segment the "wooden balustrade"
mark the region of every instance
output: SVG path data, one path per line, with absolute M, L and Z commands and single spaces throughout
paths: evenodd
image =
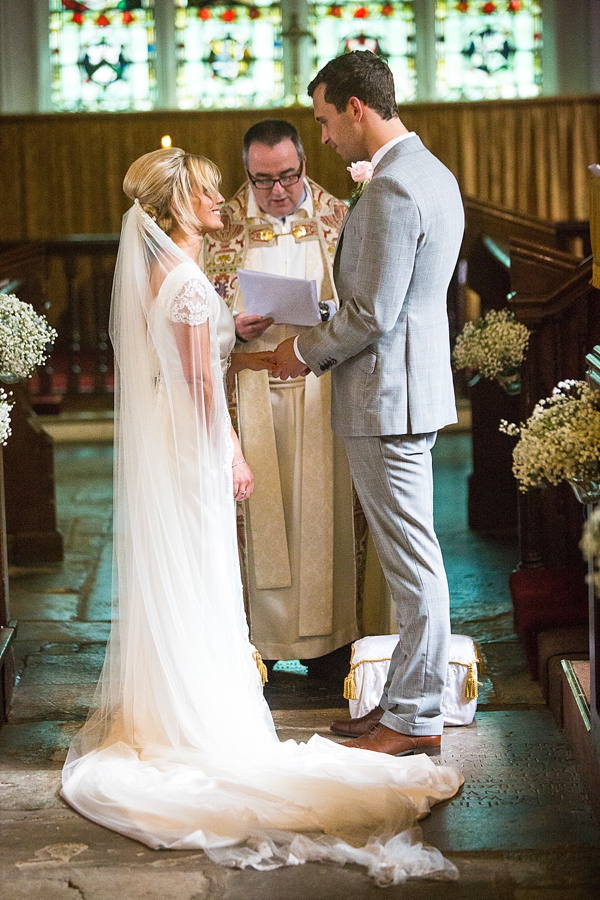
M 34 407 L 42 411 L 57 411 L 61 400 L 71 401 L 83 395 L 89 398 L 109 394 L 112 390 L 113 359 L 108 330 L 111 291 L 118 244 L 118 235 L 71 235 L 62 239 L 34 243 L 6 242 L 0 245 L 1 260 L 12 258 L 20 261 L 19 270 L 25 270 L 24 260 L 35 251 L 40 262 L 33 268 L 40 273 L 34 285 L 29 285 L 26 295 L 20 293 L 18 298 L 32 303 L 38 312 L 44 313 L 58 332 L 58 337 L 46 365 L 40 368 L 29 389 Z
M 112 351 L 108 336 L 108 327 L 112 281 L 118 245 L 118 235 L 72 235 L 64 239 L 45 242 L 43 246 L 48 260 L 49 292 L 53 297 L 53 305 L 62 312 L 58 324 L 59 336 L 53 356 L 61 355 L 65 362 L 63 366 L 66 376 L 65 393 L 68 399 L 83 394 L 105 394 L 111 391 Z

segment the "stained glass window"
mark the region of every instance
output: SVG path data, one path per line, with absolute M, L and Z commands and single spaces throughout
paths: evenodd
M 436 92 L 439 99 L 452 100 L 468 99 L 472 100 L 537 96 L 542 90 L 541 56 L 542 39 L 541 8 L 538 0 L 504 0 L 500 2 L 457 2 L 453 0 L 440 0 L 436 5 L 436 30 L 437 64 Z
M 415 69 L 416 41 L 413 2 L 368 2 L 318 3 L 309 3 L 309 21 L 314 40 L 313 74 L 332 58 L 354 50 L 371 50 L 384 58 L 393 72 L 396 88 L 397 101 L 402 102 L 416 99 L 416 73 Z
M 58 111 L 147 110 L 153 107 L 156 93 L 155 62 L 154 0 L 72 0 L 50 0 L 50 45 L 52 76 L 51 97 L 53 109 Z
M 330 59 L 356 49 L 370 49 L 387 61 L 394 75 L 398 103 L 420 99 L 443 100 L 477 100 L 536 96 L 542 92 L 542 0 L 432 0 L 420 7 L 415 0 L 394 0 L 322 2 L 307 0 L 109 0 L 48 0 L 51 71 L 51 108 L 56 111 L 95 111 L 148 110 L 160 105 L 188 109 L 278 107 L 297 100 L 308 103 L 305 83 Z M 157 60 L 164 76 L 160 84 L 156 80 Z M 418 28 L 419 57 L 416 53 Z
M 205 2 L 201 0 L 174 0 L 177 60 L 177 106 L 182 109 L 197 108 L 221 108 L 275 106 L 283 101 L 282 31 L 281 4 L 269 0 L 256 0 L 226 4 Z

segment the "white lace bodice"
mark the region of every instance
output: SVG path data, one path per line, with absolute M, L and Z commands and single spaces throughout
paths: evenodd
M 203 324 L 211 316 L 213 317 L 222 373 L 226 373 L 228 361 L 235 342 L 235 328 L 233 318 L 227 306 L 200 268 L 191 260 L 175 267 L 169 272 L 160 288 L 157 299 L 162 305 L 171 322 L 195 325 Z

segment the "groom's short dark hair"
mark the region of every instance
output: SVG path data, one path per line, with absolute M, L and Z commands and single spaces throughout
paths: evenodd
M 308 87 L 308 93 L 311 98 L 319 84 L 325 84 L 325 101 L 334 105 L 338 112 L 343 112 L 347 107 L 349 99 L 354 96 L 386 120 L 396 117 L 398 113 L 392 72 L 383 60 L 370 51 L 353 51 L 331 60 L 319 71 Z

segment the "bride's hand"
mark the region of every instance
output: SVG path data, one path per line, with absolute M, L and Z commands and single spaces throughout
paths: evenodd
M 228 372 L 234 374 L 245 369 L 249 369 L 254 371 L 258 371 L 266 369 L 271 370 L 274 360 L 274 356 L 272 352 L 268 351 L 248 353 L 241 352 L 232 354 L 231 361 Z
M 250 495 L 254 488 L 254 477 L 250 468 L 246 462 L 242 460 L 234 461 L 232 468 L 234 499 L 236 501 L 245 501 Z

